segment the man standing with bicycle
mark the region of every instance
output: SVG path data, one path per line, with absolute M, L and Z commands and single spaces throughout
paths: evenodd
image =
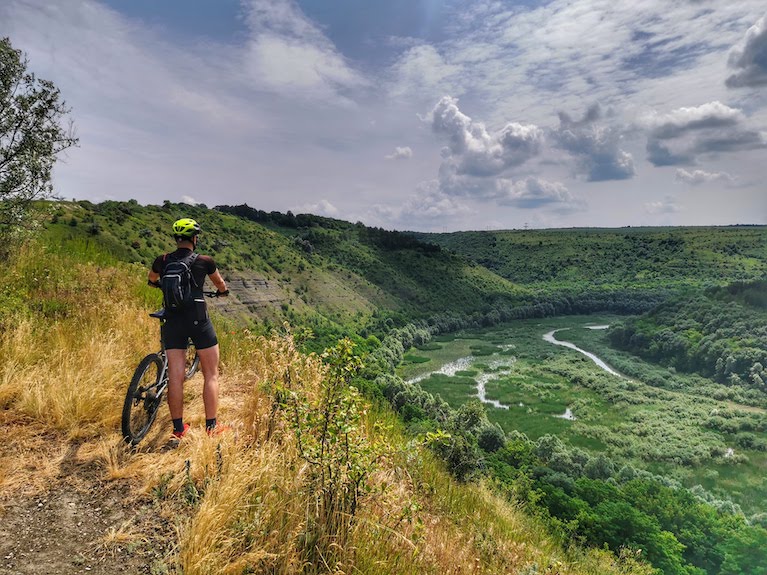
M 173 425 L 173 437 L 182 438 L 190 427 L 183 420 L 183 386 L 186 368 L 186 352 L 189 340 L 193 342 L 199 356 L 204 379 L 203 394 L 207 433 L 214 433 L 217 426 L 219 349 L 217 337 L 208 313 L 203 292 L 205 277 L 209 277 L 217 289 L 216 296 L 228 296 L 229 291 L 212 257 L 195 253 L 201 228 L 195 220 L 184 218 L 175 222 L 171 228 L 177 247 L 176 251 L 159 256 L 154 261 L 148 276 L 149 285 L 163 289 L 166 320 L 163 329 L 163 336 L 168 363 L 168 402 Z

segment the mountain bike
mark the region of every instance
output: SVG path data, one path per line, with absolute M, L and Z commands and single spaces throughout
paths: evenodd
M 162 328 L 166 320 L 166 312 L 163 308 L 148 315 L 159 320 L 160 324 L 160 336 L 161 348 L 158 352 L 149 354 L 140 362 L 134 373 L 127 391 L 123 406 L 121 426 L 124 441 L 134 447 L 146 436 L 155 420 L 164 398 L 168 383 L 168 364 Z M 185 379 L 189 379 L 197 372 L 200 362 L 199 356 L 191 342 L 187 349 Z M 208 297 L 217 297 L 217 292 L 207 291 L 202 293 Z

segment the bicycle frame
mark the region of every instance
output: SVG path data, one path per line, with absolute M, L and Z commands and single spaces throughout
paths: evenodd
M 162 309 L 148 315 L 151 317 L 157 318 L 160 322 L 160 340 L 161 348 L 157 355 L 161 358 L 162 364 L 162 368 L 158 378 L 158 391 L 157 395 L 160 396 L 166 391 L 169 381 L 168 362 L 165 345 L 164 334 L 163 329 L 166 323 L 165 310 Z
M 166 311 L 162 309 L 148 315 L 160 321 L 160 341 L 161 347 L 159 352 L 149 354 L 141 361 L 135 371 L 124 400 L 121 425 L 124 440 L 132 446 L 137 445 L 146 435 L 153 424 L 169 384 L 169 367 L 164 335 L 164 328 L 166 324 Z M 192 347 L 187 350 L 185 379 L 192 377 L 199 367 L 199 357 Z M 215 297 L 217 292 L 202 292 L 209 297 Z M 190 349 L 194 350 L 194 355 L 191 359 L 188 354 Z

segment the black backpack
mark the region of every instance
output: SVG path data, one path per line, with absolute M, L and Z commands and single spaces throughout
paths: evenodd
M 191 269 L 198 256 L 198 253 L 192 253 L 177 260 L 166 253 L 165 262 L 160 281 L 163 294 L 164 306 L 167 311 L 181 311 L 194 308 L 194 296 L 192 292 L 192 286 L 197 287 Z

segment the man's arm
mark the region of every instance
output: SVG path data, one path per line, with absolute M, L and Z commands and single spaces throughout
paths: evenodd
M 148 274 L 148 284 L 154 287 L 160 287 L 160 285 L 159 281 L 160 277 L 159 273 L 155 272 L 151 269 Z
M 208 275 L 214 285 L 216 286 L 218 294 L 221 296 L 229 296 L 229 291 L 227 288 L 226 283 L 222 276 L 218 270 Z

